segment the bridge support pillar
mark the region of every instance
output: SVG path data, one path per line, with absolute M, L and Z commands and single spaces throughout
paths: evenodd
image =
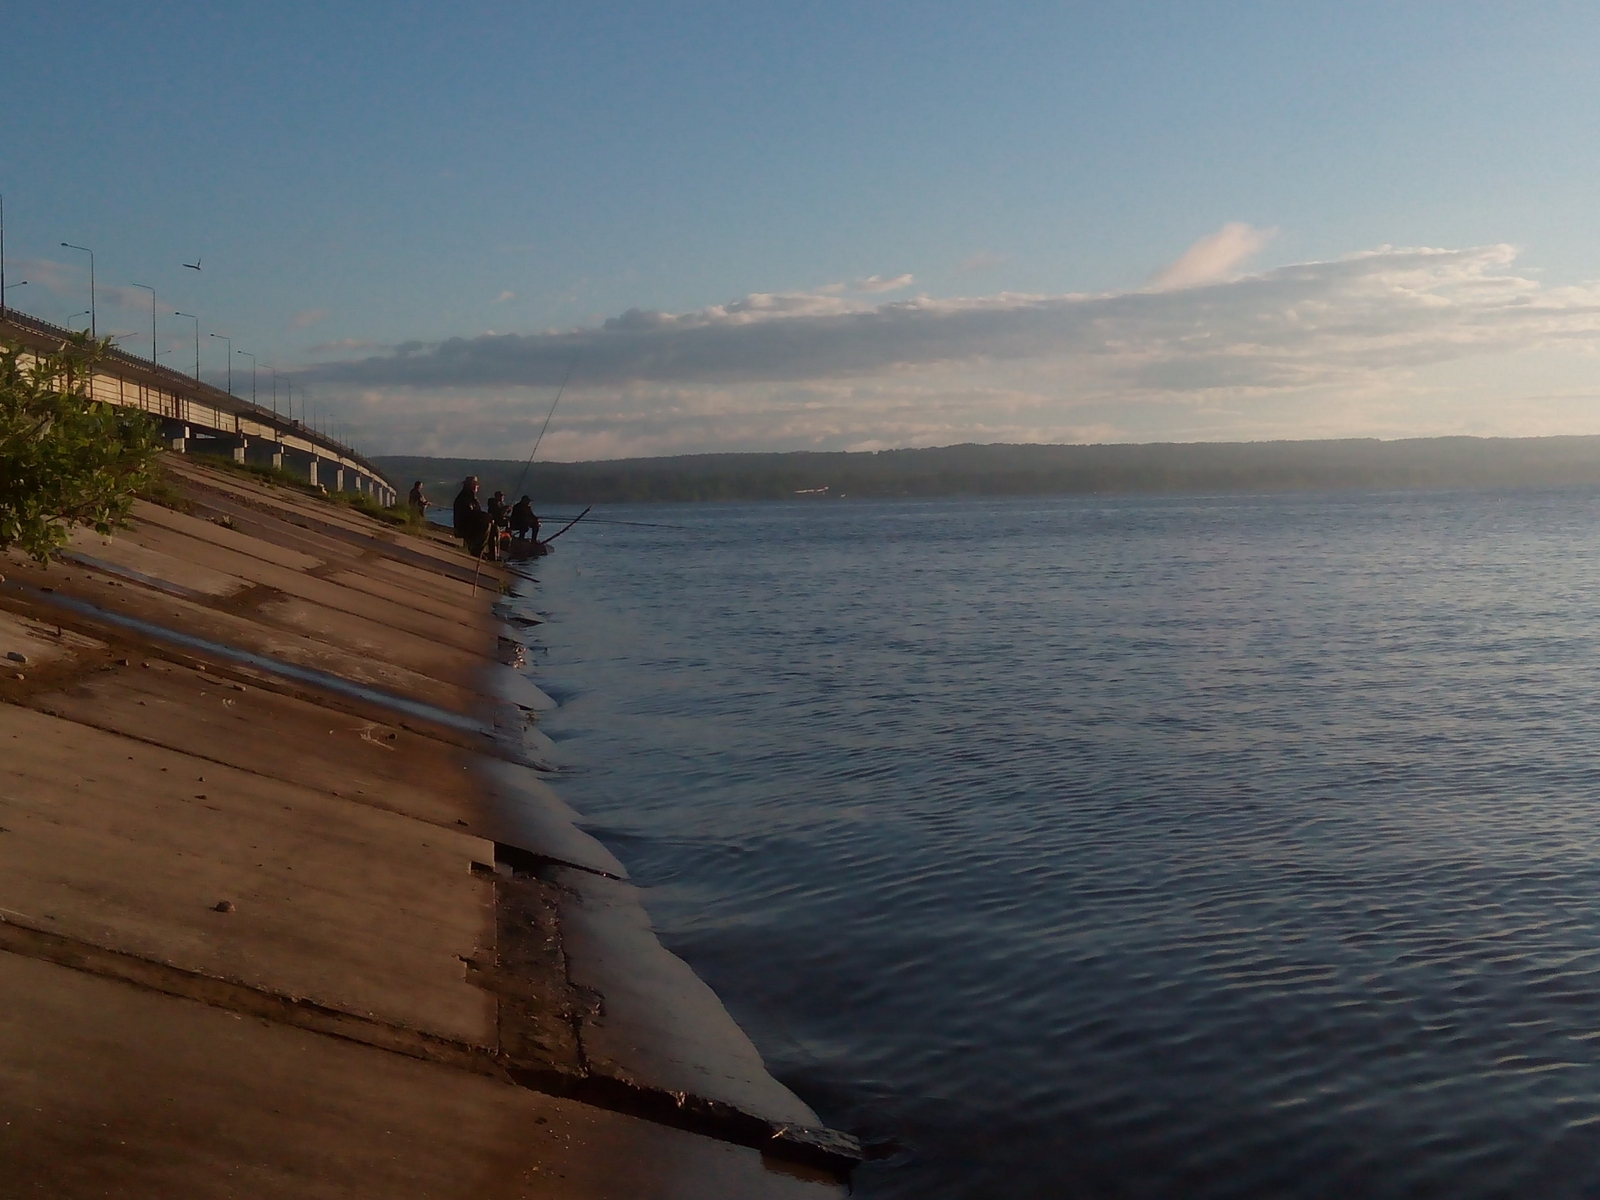
M 310 459 L 308 473 L 309 483 L 314 487 L 319 486 L 319 464 L 317 458 L 313 455 Z
M 343 466 L 335 466 L 334 471 L 334 485 L 332 490 L 340 492 L 345 491 L 345 472 Z

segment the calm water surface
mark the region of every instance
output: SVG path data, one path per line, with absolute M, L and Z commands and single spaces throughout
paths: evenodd
M 540 567 L 525 605 L 549 617 L 530 665 L 562 706 L 544 725 L 577 767 L 557 785 L 636 875 L 664 939 L 712 984 L 782 1078 L 832 1123 L 896 1151 L 856 1176 L 865 1198 L 1600 1196 L 1600 590 L 1595 553 L 1600 493 L 1552 491 L 1192 499 L 1094 499 L 612 508 L 603 515 L 682 528 L 580 525 Z

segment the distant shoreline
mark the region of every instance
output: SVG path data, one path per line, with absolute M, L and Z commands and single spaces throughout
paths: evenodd
M 1177 494 L 1382 489 L 1600 485 L 1600 435 L 1531 438 L 1438 437 L 1396 440 L 1358 439 L 1232 443 L 1157 443 L 1081 445 L 993 444 L 866 452 L 729 453 L 526 465 L 523 461 L 464 457 L 380 456 L 373 459 L 403 489 L 420 477 L 437 504 L 448 504 L 463 476 L 478 474 L 487 492 L 527 493 L 540 503 L 629 503 L 851 498 L 927 498 L 1094 494 Z

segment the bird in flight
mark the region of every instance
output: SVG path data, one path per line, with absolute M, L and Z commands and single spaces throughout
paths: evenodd
M 189 269 L 193 269 L 197 271 L 201 271 L 201 264 L 203 260 L 203 256 L 197 258 L 196 262 L 192 264 L 188 263 L 181 264 Z

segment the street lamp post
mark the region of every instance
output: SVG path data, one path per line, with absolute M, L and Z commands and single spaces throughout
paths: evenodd
M 193 320 L 195 324 L 195 358 L 194 377 L 198 383 L 200 379 L 199 329 L 199 321 L 197 316 L 176 311 L 174 315 Z
M 265 369 L 272 373 L 272 398 L 274 415 L 276 419 L 278 412 L 276 370 L 268 365 Z
M 256 378 L 256 356 L 246 351 L 241 350 L 234 353 L 252 358 L 252 405 L 256 405 L 257 401 Z
M 288 390 L 287 397 L 288 419 L 293 424 L 293 412 L 292 378 L 286 380 L 286 386 Z
M 212 332 L 208 336 L 222 340 L 226 343 L 227 357 L 227 390 L 230 396 L 233 395 L 231 377 L 231 360 L 232 356 L 231 337 Z
M 151 334 L 152 338 L 151 347 L 151 361 L 153 365 L 156 361 L 157 349 L 156 302 L 157 298 L 155 289 L 149 285 L 134 284 L 131 285 L 148 291 L 151 295 Z
M 91 317 L 91 338 L 97 338 L 96 300 L 95 295 L 95 271 L 94 252 L 89 248 L 69 243 L 62 242 L 60 246 L 81 251 L 89 255 L 91 281 L 91 308 L 88 313 Z

